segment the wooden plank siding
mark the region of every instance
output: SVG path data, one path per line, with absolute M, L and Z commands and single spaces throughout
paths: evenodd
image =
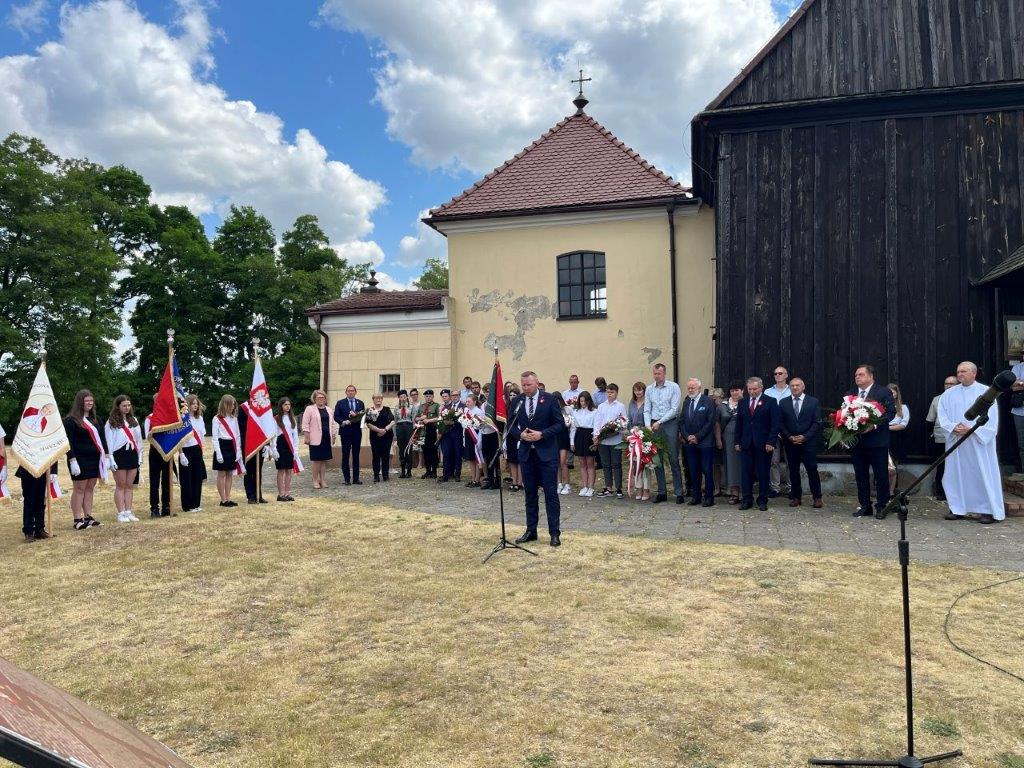
M 1024 24 L 1024 0 L 817 0 L 718 106 L 730 107 L 931 88 L 963 86 L 1024 79 L 1024 54 L 1021 28 Z
M 1024 243 L 1021 183 L 1024 179 L 1024 110 L 975 114 L 898 117 L 722 133 L 717 167 L 718 293 L 715 382 L 721 385 L 757 374 L 769 380 L 772 367 L 781 362 L 806 380 L 810 391 L 831 406 L 851 383 L 853 366 L 864 361 L 876 365 L 878 381 L 899 381 L 913 417 L 905 442 L 912 458 L 928 455 L 931 435 L 923 418 L 942 381 L 963 358 L 978 361 L 986 380 L 1003 367 L 992 290 L 968 285 Z

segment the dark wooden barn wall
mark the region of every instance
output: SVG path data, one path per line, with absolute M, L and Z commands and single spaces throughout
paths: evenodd
M 898 380 L 914 418 L 907 439 L 913 456 L 927 453 L 928 431 L 922 417 L 943 379 L 963 358 L 977 361 L 988 379 L 1002 367 L 990 288 L 974 289 L 968 284 L 1024 243 L 1021 196 L 1024 179 L 1024 111 L 998 113 L 893 119 L 727 134 L 721 137 L 717 178 L 719 198 L 716 208 L 719 262 L 716 379 L 719 384 L 769 373 L 780 361 L 808 382 L 809 391 L 832 405 L 851 384 L 853 366 L 862 361 L 876 365 L 878 381 Z
M 1024 78 L 1024 0 L 819 0 L 720 106 L 726 107 L 817 98 L 997 82 Z

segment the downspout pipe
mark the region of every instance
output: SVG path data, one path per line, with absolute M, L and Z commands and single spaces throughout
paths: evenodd
M 328 391 L 330 340 L 328 335 L 321 328 L 322 315 L 317 314 L 315 317 L 315 326 L 317 331 L 324 341 L 324 347 L 322 357 L 321 390 Z
M 674 380 L 679 381 L 681 375 L 679 367 L 677 308 L 678 299 L 677 294 L 677 255 L 674 220 L 675 200 L 667 205 L 667 213 L 669 232 L 670 278 L 671 303 L 672 351 L 673 374 Z

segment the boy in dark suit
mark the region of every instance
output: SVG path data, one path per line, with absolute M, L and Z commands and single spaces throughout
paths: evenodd
M 861 435 L 851 451 L 851 456 L 854 467 L 858 492 L 859 506 L 853 517 L 871 516 L 872 504 L 869 472 L 874 474 L 876 489 L 876 506 L 874 512 L 876 518 L 885 519 L 884 510 L 890 498 L 890 490 L 888 468 L 888 455 L 890 444 L 889 424 L 895 416 L 895 403 L 891 390 L 875 383 L 873 366 L 865 364 L 855 370 L 855 389 L 848 390 L 847 394 L 878 402 L 883 408 L 883 415 L 880 423 L 868 432 Z
M 524 487 L 527 524 L 526 532 L 515 540 L 517 544 L 536 540 L 539 517 L 539 503 L 538 486 L 543 485 L 548 526 L 551 546 L 560 546 L 560 505 L 557 483 L 559 461 L 558 434 L 566 428 L 562 411 L 557 404 L 555 398 L 539 390 L 537 375 L 529 370 L 521 375 L 522 394 L 512 406 L 512 416 L 508 426 L 509 441 L 514 444 L 518 441 L 518 452 Z
M 339 424 L 342 450 L 341 461 L 342 472 L 345 485 L 356 484 L 362 484 L 359 478 L 359 455 L 361 446 L 362 428 L 360 421 L 353 421 L 350 417 L 364 414 L 366 409 L 364 402 L 356 398 L 357 390 L 352 384 L 345 388 L 346 398 L 337 402 L 334 411 L 334 420 Z
M 806 470 L 814 508 L 822 508 L 822 493 L 816 458 L 819 438 L 821 433 L 821 411 L 818 399 L 805 394 L 805 382 L 798 377 L 790 381 L 791 396 L 780 400 L 781 434 L 790 476 L 790 507 L 797 507 L 802 503 L 801 464 Z
M 775 399 L 764 395 L 762 378 L 752 377 L 747 380 L 748 395 L 739 403 L 735 450 L 741 452 L 742 470 L 742 501 L 739 510 L 750 509 L 753 505 L 753 483 L 756 476 L 759 488 L 757 501 L 759 510 L 767 511 L 769 492 L 771 457 L 778 440 L 780 421 L 779 405 Z
M 691 480 L 691 497 L 689 504 L 694 506 L 703 503 L 704 508 L 714 506 L 714 460 L 715 440 L 714 427 L 718 417 L 718 411 L 710 397 L 701 393 L 701 381 L 692 377 L 687 383 L 687 395 L 683 400 L 679 421 L 680 427 L 679 432 Z

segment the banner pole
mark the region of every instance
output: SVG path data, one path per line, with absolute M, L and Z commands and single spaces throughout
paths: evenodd
M 51 467 L 46 467 L 46 473 L 45 498 L 46 502 L 45 519 L 45 530 L 51 537 L 55 537 L 55 533 L 52 521 L 52 500 L 50 494 L 50 483 L 52 482 Z M 40 348 L 41 364 L 45 366 L 46 360 L 46 336 L 44 332 L 40 337 Z
M 174 467 L 176 460 L 177 452 L 173 452 L 168 459 L 166 463 L 168 482 L 168 511 L 173 516 L 177 516 L 173 509 L 174 493 L 173 489 L 174 485 Z M 167 328 L 167 334 L 169 365 L 173 360 L 173 345 L 175 332 L 173 328 Z M 176 382 L 173 382 L 175 402 L 177 406 L 177 387 Z

